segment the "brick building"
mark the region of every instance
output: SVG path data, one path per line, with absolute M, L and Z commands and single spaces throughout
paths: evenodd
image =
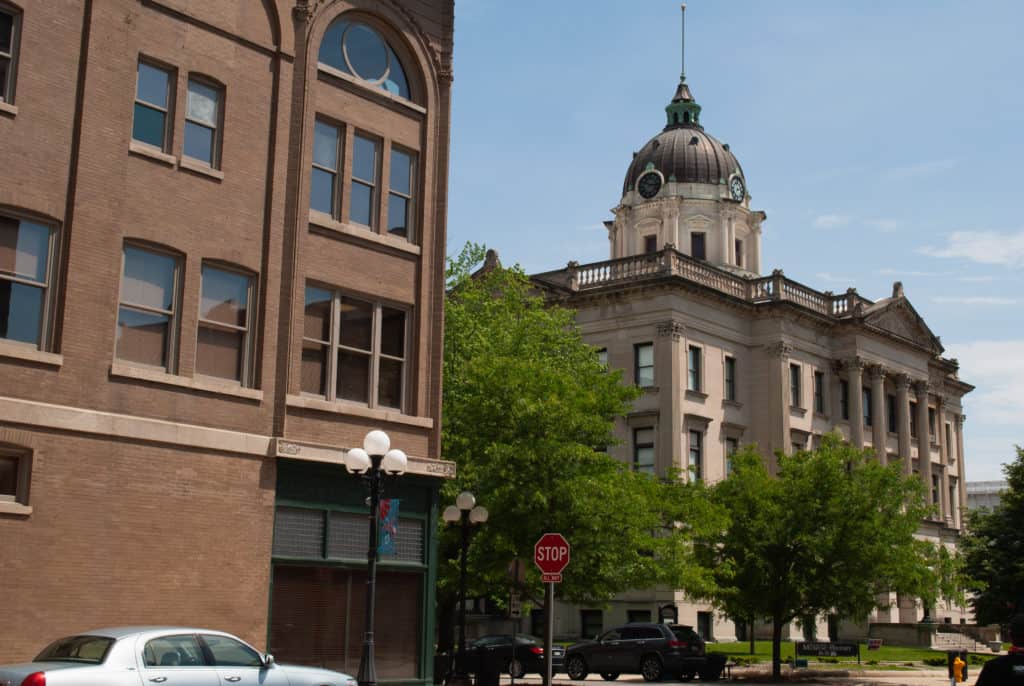
M 364 486 L 341 465 L 346 448 L 360 445 L 368 430 L 381 427 L 409 457 L 408 474 L 387 484 L 387 495 L 402 500 L 397 556 L 383 558 L 378 580 L 378 666 L 380 678 L 426 681 L 431 675 L 438 488 L 455 466 L 440 460 L 440 376 L 453 8 L 451 0 L 46 0 L 0 0 L 0 584 L 0 615 L 18 619 L 0 626 L 0 662 L 30 658 L 50 639 L 98 626 L 143 623 L 200 625 L 229 630 L 285 659 L 356 672 L 362 638 L 367 527 Z

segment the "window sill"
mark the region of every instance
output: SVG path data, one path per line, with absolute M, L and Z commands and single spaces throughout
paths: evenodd
M 129 145 L 129 152 L 134 154 L 152 159 L 172 167 L 176 166 L 178 162 L 177 158 L 149 145 L 132 140 Z
M 789 409 L 791 415 L 795 415 L 799 417 L 804 417 L 808 411 L 806 409 L 798 406 L 791 405 Z
M 41 351 L 34 347 L 27 344 L 22 344 L 5 340 L 0 340 L 0 358 L 5 357 L 18 359 L 56 367 L 61 367 L 63 363 L 63 356 L 59 354 Z
M 286 398 L 286 406 L 338 414 L 350 415 L 382 421 L 429 429 L 433 429 L 434 423 L 433 418 L 406 415 L 396 410 L 388 410 L 376 408 L 370 408 L 364 405 L 343 401 L 328 401 L 321 398 L 288 394 Z
M 109 376 L 150 382 L 209 393 L 232 396 L 248 400 L 263 401 L 263 390 L 245 388 L 227 381 L 222 382 L 209 377 L 197 378 L 189 378 L 175 375 L 154 369 L 149 369 L 115 362 L 111 366 Z
M 309 223 L 318 228 L 391 248 L 418 256 L 422 253 L 421 247 L 406 240 L 376 233 L 372 228 L 341 222 L 326 214 L 315 210 L 309 210 Z
M 723 399 L 723 406 L 727 407 L 731 407 L 737 409 L 742 409 L 743 403 L 739 401 L 735 400 Z
M 826 421 L 830 418 L 825 414 L 821 412 L 816 411 L 812 414 L 814 418 Z
M 405 98 L 395 95 L 376 86 L 369 85 L 361 80 L 340 70 L 323 63 L 318 63 L 318 71 L 321 73 L 353 85 L 361 89 L 369 91 L 374 95 L 403 107 L 425 115 L 427 110 L 423 107 Z
M 17 116 L 18 112 L 18 108 L 14 105 L 0 100 L 0 114 L 4 114 L 13 117 Z
M 16 502 L 0 501 L 0 514 L 7 514 L 23 516 L 28 516 L 32 514 L 33 510 L 31 506 L 21 504 Z
M 178 162 L 179 168 L 220 181 L 224 180 L 225 176 L 223 171 L 213 168 L 201 162 L 195 161 L 183 156 Z
M 685 398 L 692 401 L 699 402 L 704 402 L 708 398 L 708 394 L 699 391 L 688 389 L 685 392 Z

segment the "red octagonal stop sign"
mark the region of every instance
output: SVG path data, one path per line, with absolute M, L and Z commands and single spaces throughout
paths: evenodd
M 570 561 L 570 545 L 560 533 L 546 533 L 536 542 L 534 560 L 538 568 L 546 574 L 560 574 Z

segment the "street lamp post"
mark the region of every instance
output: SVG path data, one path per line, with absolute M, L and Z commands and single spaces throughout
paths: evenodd
M 488 518 L 488 511 L 484 507 L 476 505 L 475 495 L 468 491 L 463 491 L 456 497 L 456 504 L 446 507 L 442 516 L 445 522 L 449 524 L 459 523 L 461 528 L 460 572 L 459 599 L 459 637 L 457 658 L 454 671 L 459 676 L 463 676 L 461 668 L 465 663 L 466 637 L 466 611 L 465 607 L 467 568 L 467 554 L 469 542 L 471 524 L 484 524 Z
M 372 430 L 364 437 L 363 448 L 355 448 L 348 450 L 345 456 L 345 467 L 349 472 L 360 475 L 367 481 L 370 493 L 369 504 L 369 539 L 367 557 L 367 583 L 365 633 L 357 679 L 359 686 L 376 686 L 377 679 L 375 670 L 374 631 L 376 566 L 378 554 L 378 525 L 380 501 L 383 491 L 384 474 L 397 476 L 403 474 L 407 465 L 407 456 L 399 449 L 390 449 L 390 439 L 384 431 Z

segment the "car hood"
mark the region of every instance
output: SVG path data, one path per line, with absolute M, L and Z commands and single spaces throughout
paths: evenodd
M 356 682 L 355 678 L 347 674 L 327 669 L 282 663 L 276 663 L 276 667 L 284 671 L 286 675 L 294 686 L 306 683 L 315 684 L 329 683 L 338 686 L 355 686 Z
M 597 641 L 587 639 L 573 644 L 566 648 L 566 652 L 572 651 L 574 650 L 587 648 L 598 644 Z

